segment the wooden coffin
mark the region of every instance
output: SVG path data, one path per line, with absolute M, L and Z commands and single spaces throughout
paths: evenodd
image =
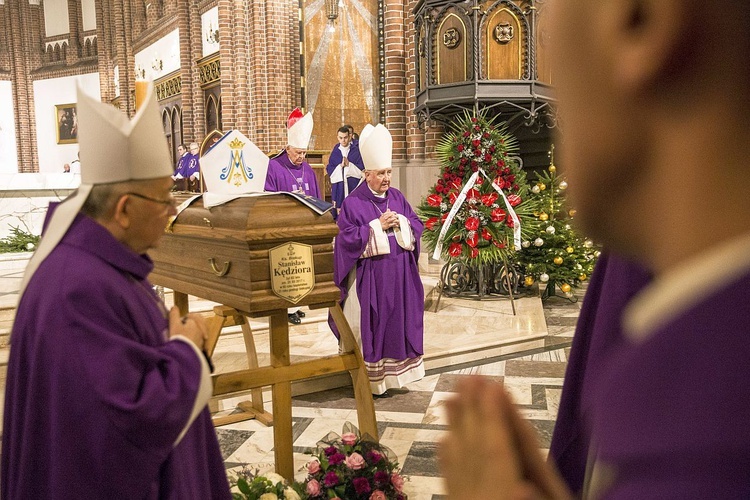
M 254 316 L 260 316 L 293 306 L 331 306 L 339 297 L 339 291 L 333 281 L 333 250 L 332 241 L 339 231 L 330 213 L 320 215 L 284 193 L 259 197 L 240 198 L 210 209 L 204 208 L 202 199 L 198 199 L 180 213 L 169 232 L 164 235 L 158 247 L 148 252 L 156 265 L 149 279 L 155 284 L 229 306 Z M 314 266 L 314 289 L 295 304 L 276 295 L 272 290 L 269 250 L 290 241 L 312 246 Z M 187 195 L 177 195 L 178 201 L 184 201 Z

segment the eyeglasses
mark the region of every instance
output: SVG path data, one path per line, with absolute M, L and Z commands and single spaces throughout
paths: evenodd
M 161 200 L 153 198 L 137 193 L 132 192 L 123 193 L 123 195 L 129 195 L 149 201 L 162 205 L 166 207 L 177 207 L 177 202 L 171 195 L 169 200 Z

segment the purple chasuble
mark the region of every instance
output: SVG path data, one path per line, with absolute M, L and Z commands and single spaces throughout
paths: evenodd
M 599 258 L 589 283 L 578 320 L 568 361 L 558 413 L 549 453 L 549 458 L 554 461 L 563 478 L 571 490 L 578 493 L 583 487 L 590 442 L 590 430 L 585 423 L 591 419 L 593 388 L 609 365 L 613 355 L 623 343 L 621 323 L 623 309 L 633 296 L 650 281 L 650 275 L 642 267 L 619 257 L 603 253 Z
M 24 498 L 231 499 L 222 458 L 207 406 L 203 408 L 178 445 L 174 445 L 191 415 L 201 381 L 202 366 L 198 353 L 184 341 L 167 341 L 168 327 L 165 308 L 146 278 L 154 266 L 148 256 L 133 253 L 96 222 L 80 213 L 67 233 L 34 274 L 20 302 L 13 327 L 7 377 L 0 477 L 0 497 L 7 500 Z
M 340 231 L 335 241 L 334 252 L 334 280 L 341 291 L 341 305 L 348 299 L 347 284 L 349 272 L 356 268 L 356 290 L 361 309 L 360 328 L 364 361 L 370 363 L 377 363 L 385 358 L 396 360 L 418 359 L 422 369 L 424 292 L 418 269 L 419 243 L 424 226 L 401 192 L 394 188 L 388 189 L 385 198 L 376 197 L 366 183 L 362 183 L 345 199 L 337 221 Z M 361 258 L 370 237 L 370 223 L 388 209 L 403 215 L 409 220 L 416 241 L 414 250 L 408 251 L 400 247 L 390 231 L 388 238 L 391 253 L 367 258 Z M 370 374 L 371 385 L 376 384 L 378 377 L 393 375 L 386 366 L 386 373 Z M 328 322 L 338 338 L 338 332 L 330 317 Z M 405 365 L 399 369 L 411 369 Z
M 189 154 L 184 168 L 184 172 L 182 174 L 184 178 L 189 178 L 200 171 L 199 156 L 197 155 Z
M 301 189 L 306 194 L 317 198 L 322 199 L 317 182 L 316 176 L 311 166 L 306 161 L 298 166 L 291 162 L 285 150 L 282 153 L 269 161 L 267 175 L 264 190 L 268 192 L 299 192 Z
M 187 172 L 188 165 L 192 156 L 190 153 L 184 153 L 178 160 L 174 174 L 175 176 L 179 174 L 180 175 L 185 178 L 188 177 Z
M 600 480 L 603 499 L 750 499 L 750 400 L 744 395 L 750 376 L 750 274 L 744 271 L 740 275 L 659 327 L 638 343 L 630 342 L 609 361 L 606 373 L 601 373 L 593 394 L 591 448 L 595 454 L 594 481 Z
M 335 206 L 332 212 L 335 220 L 337 218 L 339 209 L 342 205 L 345 196 L 344 181 L 331 183 L 331 200 Z M 343 158 L 339 143 L 332 148 L 326 170 L 330 178 L 337 166 L 341 165 Z M 350 142 L 350 148 L 347 157 L 348 161 L 360 170 L 364 170 L 364 166 L 358 146 Z M 347 177 L 346 180 L 348 187 L 348 192 L 351 193 L 357 186 L 360 182 L 360 178 Z

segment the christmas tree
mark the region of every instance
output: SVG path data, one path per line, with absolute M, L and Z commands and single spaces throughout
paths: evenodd
M 529 186 L 519 161 L 513 154 L 518 150 L 517 142 L 504 125 L 497 126 L 483 114 L 473 115 L 467 112 L 452 123 L 436 149 L 442 168 L 440 177 L 417 210 L 426 225 L 422 238 L 431 255 L 436 250 L 445 261 L 462 260 L 472 265 L 485 265 L 506 262 L 515 251 L 515 245 L 536 232 L 536 206 L 528 200 Z
M 579 235 L 570 225 L 576 210 L 566 207 L 565 191 L 568 183 L 557 174 L 552 153 L 552 162 L 546 171 L 538 175 L 537 181 L 531 188 L 531 196 L 537 203 L 538 211 L 534 214 L 539 222 L 537 232 L 522 242 L 522 251 L 517 254 L 517 261 L 525 270 L 525 286 L 532 286 L 536 280 L 540 283 L 540 287 L 545 287 L 542 294 L 543 299 L 553 295 L 557 286 L 567 298 L 573 297 L 572 290 L 579 287 L 589 276 L 593 268 L 597 251 L 592 242 Z

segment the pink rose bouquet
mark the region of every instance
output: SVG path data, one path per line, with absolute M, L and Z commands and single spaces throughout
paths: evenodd
M 318 442 L 317 449 L 313 454 L 314 458 L 307 464 L 307 476 L 301 489 L 304 493 L 303 498 L 312 500 L 337 498 L 356 500 L 407 500 L 403 491 L 404 479 L 400 472 L 395 454 L 390 450 L 374 441 L 369 436 L 361 437 L 358 429 L 347 421 L 341 436 L 332 432 Z

